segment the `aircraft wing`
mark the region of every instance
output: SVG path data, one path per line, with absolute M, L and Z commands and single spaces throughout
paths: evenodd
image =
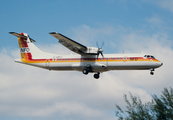
M 56 32 L 51 32 L 53 33 L 48 33 L 50 34 L 59 40 L 59 44 L 60 43 L 64 46 L 71 50 L 72 51 L 79 54 L 84 55 L 86 50 L 87 50 L 87 47 L 79 43 L 78 43 L 75 41 L 61 34 Z

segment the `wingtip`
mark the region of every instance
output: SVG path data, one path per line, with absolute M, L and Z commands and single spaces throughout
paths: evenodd
M 9 34 L 12 34 L 16 32 L 14 32 L 9 32 Z
M 57 34 L 57 32 L 51 32 L 48 34 Z

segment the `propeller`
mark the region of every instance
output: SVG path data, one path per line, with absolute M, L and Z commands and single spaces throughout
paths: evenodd
M 103 41 L 101 46 L 100 48 L 97 41 L 96 43 L 96 44 L 98 48 L 97 57 L 98 59 L 100 53 L 104 59 L 103 52 L 102 54 L 103 50 L 102 48 L 104 44 L 104 43 Z

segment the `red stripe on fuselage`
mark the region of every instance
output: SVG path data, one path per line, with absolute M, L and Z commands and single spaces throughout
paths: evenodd
M 92 62 L 96 61 L 106 61 L 104 60 L 112 62 L 110 61 L 123 61 L 121 62 L 125 61 L 122 59 L 120 58 L 123 58 L 123 57 L 118 57 L 119 58 L 118 60 L 117 57 L 110 57 L 110 58 L 99 59 L 97 60 L 97 58 L 84 58 L 86 59 L 80 58 L 64 58 L 58 59 L 55 61 L 54 59 L 50 59 L 49 58 L 50 62 L 52 61 L 53 62 L 71 62 L 80 61 L 87 62 L 94 61 Z M 129 61 L 150 61 L 152 60 L 160 62 L 156 59 L 152 58 L 148 58 L 144 59 L 143 57 L 128 57 L 130 58 L 125 60 L 131 62 Z M 33 59 L 32 60 L 32 56 L 31 53 L 25 53 L 27 59 L 25 59 L 26 61 L 31 62 L 43 62 L 49 59 Z

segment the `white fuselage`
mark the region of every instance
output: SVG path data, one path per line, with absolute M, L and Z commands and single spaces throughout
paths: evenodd
M 54 55 L 51 57 L 50 56 L 46 58 L 47 57 L 36 59 L 32 58 L 32 59 L 26 61 L 16 60 L 16 62 L 18 62 L 30 65 L 47 69 L 52 70 L 72 70 L 81 71 L 86 67 L 90 66 L 91 67 L 93 72 L 102 72 L 112 70 L 145 70 L 154 69 L 159 67 L 163 64 L 161 62 L 154 58 L 144 58 L 145 54 L 104 54 L 104 58 L 102 57 L 97 58 L 97 56 L 88 56 L 72 55 L 68 56 Z

